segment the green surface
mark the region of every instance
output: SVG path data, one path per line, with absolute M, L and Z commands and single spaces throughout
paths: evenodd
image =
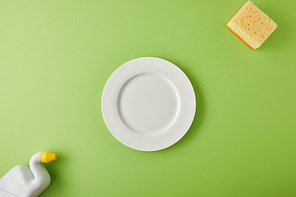
M 252 1 L 280 26 L 258 50 L 253 51 L 230 31 L 226 28 L 226 24 L 246 1 L 242 0 L 207 1 L 201 0 L 182 1 L 156 0 L 130 0 L 122 1 L 108 0 L 66 1 L 54 0 L 49 1 L 31 0 L 26 1 L 0 0 L 0 141 L 0 176 L 4 175 L 9 169 L 18 164 L 28 164 L 30 157 L 37 151 L 48 150 L 58 154 L 58 160 L 46 165 L 52 177 L 52 184 L 41 196 L 61 196 L 65 197 L 82 196 L 195 196 L 209 197 L 296 196 L 296 126 L 295 122 L 296 112 L 296 69 L 295 58 L 296 46 L 295 1 L 289 0 Z M 108 131 L 103 120 L 100 107 L 101 95 L 107 79 L 116 68 L 127 61 L 141 56 L 153 56 L 166 59 L 176 64 L 188 75 L 195 89 L 198 107 L 196 117 L 190 130 L 177 144 L 165 150 L 149 153 L 132 150 L 119 143 Z

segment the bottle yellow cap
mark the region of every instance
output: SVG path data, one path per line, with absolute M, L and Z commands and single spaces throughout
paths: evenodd
M 43 151 L 45 152 L 41 152 L 40 157 L 40 161 L 43 163 L 48 163 L 53 161 L 57 159 L 57 155 L 53 153 L 48 151 Z

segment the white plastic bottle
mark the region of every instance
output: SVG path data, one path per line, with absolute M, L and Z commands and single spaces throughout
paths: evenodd
M 49 186 L 50 182 L 50 176 L 46 169 L 42 163 L 48 163 L 57 159 L 57 155 L 53 153 L 46 151 L 48 152 L 39 152 L 33 155 L 30 160 L 30 168 L 26 166 L 22 165 L 18 165 L 13 168 L 0 179 L 0 197 L 37 197 Z

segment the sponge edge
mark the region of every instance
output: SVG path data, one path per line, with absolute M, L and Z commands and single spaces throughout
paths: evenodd
M 271 34 L 274 30 L 278 27 L 276 23 L 271 19 L 263 12 L 251 2 L 249 0 L 236 14 L 229 22 L 226 26 L 232 31 L 239 37 L 249 46 L 253 49 L 256 49 L 260 47 L 263 43 Z

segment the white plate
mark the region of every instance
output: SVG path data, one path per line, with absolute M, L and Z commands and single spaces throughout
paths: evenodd
M 143 57 L 129 61 L 118 68 L 111 76 L 105 85 L 102 97 L 102 111 L 104 120 L 108 128 L 115 138 L 125 145 L 136 150 L 147 151 L 154 151 L 163 149 L 172 145 L 181 139 L 186 133 L 190 127 L 194 117 L 196 108 L 196 102 L 193 88 L 187 76 L 175 65 L 163 59 L 152 57 Z

